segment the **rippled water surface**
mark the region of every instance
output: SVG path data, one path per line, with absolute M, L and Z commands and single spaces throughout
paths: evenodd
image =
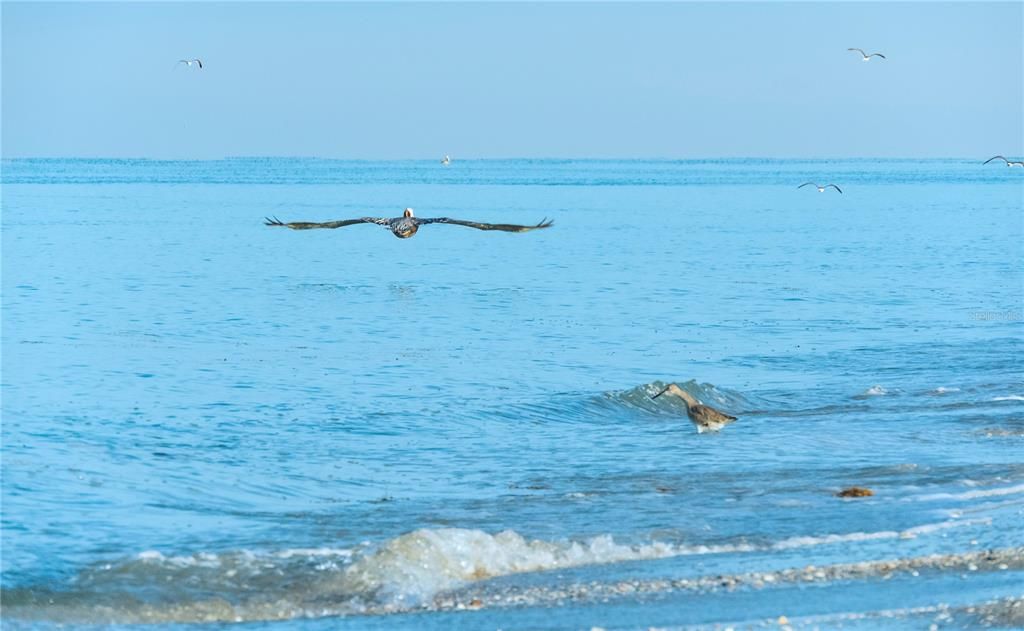
M 3 613 L 6 626 L 261 621 L 270 628 L 566 628 L 773 622 L 782 614 L 797 626 L 884 628 L 893 623 L 1014 624 L 1012 599 L 1024 596 L 1024 173 L 970 161 L 458 161 L 446 169 L 434 162 L 352 162 L 294 159 L 234 159 L 208 162 L 29 160 L 3 161 Z M 527 224 L 553 217 L 552 229 L 516 235 L 431 224 L 407 241 L 369 224 L 307 233 L 267 228 L 262 217 L 318 221 L 367 215 L 395 216 L 407 205 L 420 215 Z M 679 400 L 649 398 L 670 381 L 740 419 L 719 433 L 696 433 Z M 873 489 L 872 497 L 840 500 L 834 493 L 853 484 Z M 808 179 L 840 184 L 844 194 L 795 188 Z

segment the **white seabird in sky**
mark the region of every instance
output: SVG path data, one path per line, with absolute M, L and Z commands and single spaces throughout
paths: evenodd
M 833 184 L 829 184 L 822 186 L 812 182 L 807 182 L 797 187 L 798 189 L 810 185 L 814 186 L 819 192 L 823 193 L 827 188 L 831 187 L 836 189 L 840 194 L 842 191 L 837 185 Z
M 1016 167 L 1014 166 L 1024 167 L 1024 161 L 1011 161 L 1001 155 L 997 155 L 984 162 L 983 164 L 987 164 L 992 161 L 997 159 L 1001 159 L 1005 162 L 1007 167 Z
M 876 56 L 886 60 L 886 57 L 880 53 L 875 53 L 867 54 L 864 50 L 857 48 L 848 48 L 848 51 L 854 51 L 859 52 L 862 56 L 862 61 L 868 62 L 870 58 Z

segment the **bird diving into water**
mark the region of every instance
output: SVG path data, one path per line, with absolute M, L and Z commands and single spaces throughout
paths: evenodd
M 511 224 L 491 224 L 453 219 L 445 217 L 437 218 L 418 218 L 414 216 L 412 208 L 406 208 L 402 217 L 392 218 L 386 218 L 366 217 L 321 223 L 301 222 L 284 223 L 276 218 L 266 218 L 265 225 L 286 227 L 296 230 L 301 230 L 323 228 L 332 229 L 362 223 L 373 223 L 390 229 L 395 236 L 403 239 L 411 237 L 416 234 L 420 226 L 433 223 L 458 225 L 470 227 L 480 230 L 495 230 L 509 232 L 523 232 L 550 227 L 554 223 L 546 219 L 535 225 L 530 226 Z
M 992 161 L 998 159 L 1003 160 L 1007 167 L 1024 167 L 1024 161 L 1011 161 L 1001 155 L 997 155 L 984 162 L 983 164 L 987 164 Z
M 854 51 L 859 52 L 862 56 L 862 61 L 868 62 L 871 58 L 876 56 L 886 60 L 886 57 L 880 53 L 873 53 L 869 54 L 865 53 L 862 49 L 856 48 L 848 48 L 848 51 Z
M 441 164 L 445 166 L 450 166 L 451 162 L 451 157 L 447 154 L 446 153 L 444 157 L 441 161 Z
M 666 393 L 672 394 L 680 398 L 686 403 L 688 416 L 697 428 L 698 434 L 707 431 L 718 431 L 727 424 L 733 422 L 737 418 L 705 405 L 680 387 L 673 383 L 651 398 L 655 399 Z
M 818 192 L 823 193 L 826 189 L 830 187 L 835 188 L 842 195 L 842 190 L 838 186 L 834 184 L 829 184 L 822 186 L 812 182 L 807 182 L 800 185 L 798 189 L 809 185 L 813 186 L 817 188 Z

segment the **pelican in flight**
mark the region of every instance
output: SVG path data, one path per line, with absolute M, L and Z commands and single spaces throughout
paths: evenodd
M 865 53 L 862 49 L 856 48 L 848 48 L 848 51 L 855 51 L 860 53 L 862 57 L 862 61 L 868 62 L 870 58 L 876 56 L 886 60 L 886 57 L 880 53 L 873 53 L 869 54 Z
M 447 154 L 446 153 L 444 157 L 441 161 L 441 164 L 445 166 L 450 166 L 451 162 L 451 157 Z
M 703 433 L 707 431 L 718 431 L 727 424 L 735 421 L 736 417 L 727 414 L 703 404 L 676 384 L 672 383 L 651 398 L 655 399 L 666 393 L 672 394 L 680 398 L 686 403 L 688 418 L 696 425 L 698 433 Z
M 296 230 L 301 230 L 323 228 L 332 229 L 362 223 L 373 223 L 390 229 L 395 236 L 403 239 L 411 237 L 416 234 L 420 226 L 435 223 L 460 225 L 488 231 L 493 230 L 512 232 L 523 232 L 550 227 L 554 223 L 545 219 L 535 225 L 530 226 L 511 224 L 493 224 L 459 220 L 445 217 L 437 218 L 418 218 L 414 216 L 412 208 L 406 208 L 402 217 L 389 218 L 366 217 L 321 223 L 301 222 L 284 223 L 276 218 L 266 218 L 265 225 L 286 227 Z
M 807 182 L 800 185 L 797 189 L 810 185 L 815 187 L 818 191 L 818 192 L 822 193 L 828 188 L 835 188 L 841 195 L 842 193 L 841 189 L 837 185 L 833 184 L 829 184 L 822 186 L 812 182 Z
M 184 64 L 189 67 L 192 67 L 193 64 L 197 65 L 199 69 L 202 69 L 203 67 L 201 60 L 197 58 L 189 60 L 190 59 L 185 59 L 179 60 L 177 65 Z
M 1001 155 L 997 155 L 984 162 L 983 164 L 987 164 L 993 160 L 1000 159 L 1004 161 L 1007 167 L 1024 167 L 1024 161 L 1011 161 Z

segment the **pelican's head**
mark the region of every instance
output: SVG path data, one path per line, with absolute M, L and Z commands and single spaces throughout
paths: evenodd
M 404 209 L 404 211 L 403 216 L 407 218 L 413 217 L 414 215 L 413 209 L 408 207 Z

